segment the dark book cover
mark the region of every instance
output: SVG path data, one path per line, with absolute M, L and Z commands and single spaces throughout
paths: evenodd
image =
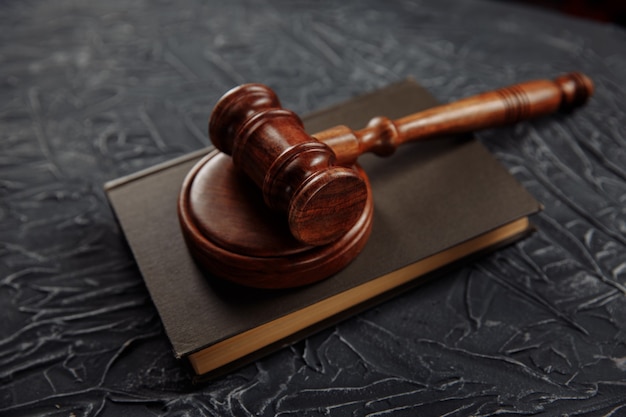
M 183 179 L 192 167 L 208 150 L 204 150 L 106 184 L 108 196 L 135 257 L 177 357 L 196 355 L 206 349 L 311 306 L 428 258 L 538 211 L 539 205 L 478 141 L 467 135 L 406 144 L 393 155 L 383 158 L 367 155 L 358 159 L 372 183 L 375 210 L 372 234 L 362 253 L 342 271 L 319 283 L 298 289 L 278 291 L 257 291 L 236 289 L 219 283 L 197 267 L 186 248 L 178 223 L 176 203 Z M 306 129 L 313 133 L 342 123 L 354 129 L 362 128 L 372 117 L 381 115 L 396 118 L 436 105 L 434 98 L 414 81 L 408 80 L 304 117 Z M 241 353 L 237 362 L 225 364 L 217 371 L 224 371 L 339 320 L 389 296 L 394 291 L 386 291 L 364 302 L 350 303 L 339 313 L 313 323 L 305 323 L 286 337 L 281 336 Z

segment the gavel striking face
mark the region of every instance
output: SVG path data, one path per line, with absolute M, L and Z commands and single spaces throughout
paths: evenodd
M 350 230 L 362 213 L 368 194 L 366 183 L 353 167 L 359 155 L 370 151 L 383 156 L 393 153 L 396 147 L 405 142 L 478 130 L 512 123 L 562 110 L 568 111 L 584 103 L 593 92 L 593 85 L 590 79 L 579 73 L 571 73 L 553 80 L 532 81 L 475 96 L 427 110 L 393 121 L 383 117 L 373 118 L 365 129 L 353 131 L 342 125 L 310 136 L 306 133 L 298 116 L 289 110 L 282 109 L 275 93 L 261 84 L 249 84 L 237 87 L 222 97 L 213 111 L 209 125 L 209 133 L 212 141 L 219 150 L 232 156 L 234 165 L 247 174 L 262 191 L 265 203 L 271 208 L 285 212 L 292 235 L 306 245 L 323 245 L 334 241 Z

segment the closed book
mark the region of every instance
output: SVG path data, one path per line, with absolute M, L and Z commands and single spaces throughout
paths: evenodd
M 105 184 L 105 189 L 171 342 L 175 357 L 188 359 L 196 374 L 210 377 L 224 373 L 346 318 L 435 276 L 441 271 L 524 236 L 532 229 L 528 217 L 540 209 L 540 205 L 471 134 L 423 141 L 404 145 L 388 158 L 365 155 L 358 160 L 371 181 L 374 199 L 374 217 L 371 235 L 364 249 L 356 259 L 337 274 L 312 285 L 288 290 L 252 290 L 225 284 L 197 266 L 185 245 L 177 217 L 177 200 L 185 175 L 209 150 L 203 150 Z M 374 116 L 398 118 L 439 104 L 428 92 L 412 80 L 407 80 L 317 112 L 303 118 L 307 130 L 312 133 L 340 124 L 359 130 Z

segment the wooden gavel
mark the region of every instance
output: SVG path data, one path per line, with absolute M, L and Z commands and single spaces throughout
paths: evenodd
M 570 73 L 553 80 L 532 81 L 477 95 L 410 115 L 394 121 L 381 117 L 373 118 L 365 128 L 354 131 L 345 126 L 338 126 L 310 136 L 305 132 L 301 119 L 294 113 L 282 108 L 276 94 L 266 86 L 259 84 L 249 84 L 236 87 L 223 96 L 216 105 L 209 122 L 209 134 L 214 145 L 223 152 L 232 156 L 234 165 L 245 172 L 261 189 L 265 203 L 271 208 L 286 212 L 290 231 L 300 242 L 310 245 L 323 245 L 334 241 L 350 230 L 362 213 L 367 197 L 367 184 L 353 167 L 360 154 L 371 152 L 383 156 L 392 154 L 398 146 L 406 142 L 461 133 L 508 124 L 562 110 L 569 111 L 583 104 L 593 92 L 593 82 L 582 73 Z

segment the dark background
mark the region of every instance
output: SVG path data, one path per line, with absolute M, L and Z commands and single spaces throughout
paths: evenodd
M 611 22 L 622 26 L 626 26 L 626 3 L 621 0 L 511 0 L 518 3 L 547 9 L 563 13 L 569 15 L 593 20 L 603 22 Z M 500 0 L 505 2 L 508 0 Z
M 0 404 L 0 415 L 17 416 L 254 416 L 384 416 L 623 415 L 626 411 L 626 102 L 626 32 L 620 27 L 507 3 L 479 1 L 249 1 L 38 1 L 0 2 Z M 476 135 L 502 163 L 546 208 L 532 220 L 539 230 L 526 239 L 210 383 L 194 387 L 187 367 L 175 360 L 139 272 L 101 187 L 105 182 L 209 145 L 205 125 L 213 104 L 227 89 L 244 82 L 263 82 L 276 89 L 285 106 L 303 114 L 411 76 L 444 102 L 529 79 L 551 77 L 573 70 L 585 72 L 596 82 L 596 93 L 588 105 L 576 112 L 483 132 Z

